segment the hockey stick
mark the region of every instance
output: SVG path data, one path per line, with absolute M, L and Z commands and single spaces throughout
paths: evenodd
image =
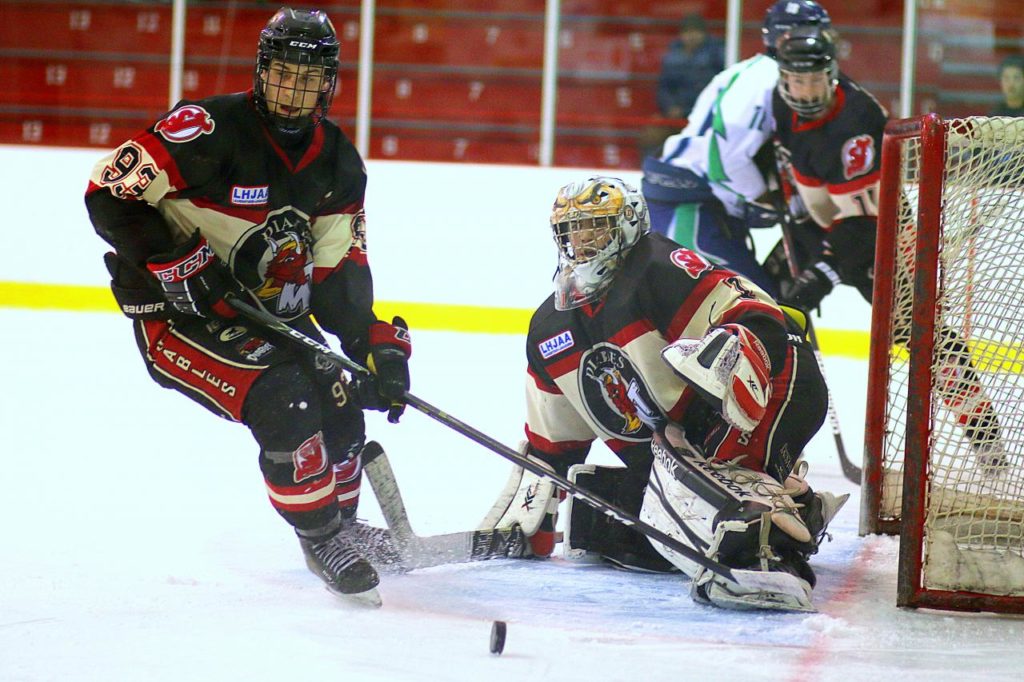
M 363 467 L 391 533 L 391 539 L 401 566 L 405 571 L 451 563 L 459 563 L 491 559 L 523 556 L 527 541 L 525 536 L 517 526 L 509 529 L 482 529 L 423 537 L 416 535 L 411 526 L 396 479 L 386 454 L 378 443 L 370 440 L 362 450 Z
M 708 557 L 635 516 L 571 482 L 566 478 L 545 468 L 516 451 L 406 391 L 403 401 L 417 410 L 543 479 L 547 479 L 567 493 L 651 539 L 660 543 L 697 564 L 739 585 L 739 581 L 730 568 Z M 294 329 L 275 317 L 254 307 L 234 296 L 228 296 L 228 303 L 243 316 L 279 338 L 318 354 L 320 358 L 359 375 L 369 375 L 369 369 L 335 352 L 327 346 Z M 750 589 L 760 589 L 759 585 L 742 585 Z
M 824 361 L 810 315 L 805 313 L 806 328 L 813 353 L 825 383 L 828 399 L 827 414 L 843 476 L 859 486 L 862 481 L 862 470 L 849 459 L 843 441 L 840 424 L 833 395 L 827 380 Z M 783 249 L 791 276 L 795 281 L 800 274 L 800 269 L 797 259 L 793 230 L 793 218 L 785 202 L 785 198 L 781 195 L 783 182 L 781 170 L 776 167 L 777 178 L 780 194 L 773 195 L 773 201 L 781 218 L 781 227 Z

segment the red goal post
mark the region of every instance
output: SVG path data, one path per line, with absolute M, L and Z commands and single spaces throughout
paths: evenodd
M 865 437 L 864 483 L 862 487 L 861 533 L 899 533 L 898 606 L 1024 613 L 1024 253 L 1024 119 L 979 117 L 944 120 L 932 114 L 888 123 L 883 142 Z

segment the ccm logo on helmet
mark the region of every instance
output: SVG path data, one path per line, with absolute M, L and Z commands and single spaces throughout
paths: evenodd
M 155 125 L 153 129 L 170 142 L 179 143 L 188 142 L 204 134 L 211 134 L 215 127 L 215 123 L 209 114 L 203 107 L 196 105 L 185 105 L 175 110 Z
M 315 48 L 318 44 L 303 41 L 293 40 L 289 42 L 289 47 L 294 47 L 302 49 L 310 49 Z

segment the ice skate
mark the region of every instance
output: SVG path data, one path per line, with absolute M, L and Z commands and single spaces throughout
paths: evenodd
M 300 543 L 308 567 L 312 572 L 323 580 L 328 590 L 334 594 L 354 603 L 377 608 L 383 603 L 376 587 L 380 581 L 377 572 L 372 565 L 357 552 L 352 543 L 352 538 L 344 533 L 338 533 L 330 538 L 317 542 L 313 542 L 300 537 Z

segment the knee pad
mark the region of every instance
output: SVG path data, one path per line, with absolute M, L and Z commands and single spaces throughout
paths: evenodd
M 307 438 L 321 429 L 321 409 L 319 393 L 310 376 L 297 363 L 287 362 L 274 365 L 266 370 L 251 389 L 243 409 L 243 422 L 249 427 L 260 446 L 267 450 L 291 450 Z

